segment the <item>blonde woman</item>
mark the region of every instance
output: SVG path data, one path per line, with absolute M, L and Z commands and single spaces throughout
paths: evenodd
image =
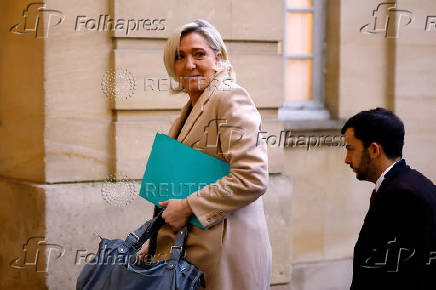
M 164 209 L 162 216 L 166 223 L 158 232 L 156 253 L 160 259 L 169 257 L 170 249 L 174 242 L 176 232 L 186 224 L 191 214 L 195 215 L 206 230 L 192 225 L 186 241 L 186 259 L 195 265 L 205 273 L 206 289 L 217 290 L 262 290 L 269 289 L 271 274 L 271 249 L 265 216 L 262 196 L 266 191 L 269 179 L 268 174 L 267 148 L 264 141 L 257 142 L 257 136 L 261 128 L 261 117 L 247 91 L 234 82 L 234 76 L 226 47 L 219 32 L 205 20 L 196 20 L 179 28 L 168 40 L 164 50 L 164 63 L 170 77 L 180 85 L 173 87 L 173 93 L 186 92 L 190 98 L 169 130 L 169 136 L 195 149 L 230 163 L 230 174 L 203 188 L 184 199 L 171 199 L 160 204 Z M 154 215 L 160 210 L 156 206 Z

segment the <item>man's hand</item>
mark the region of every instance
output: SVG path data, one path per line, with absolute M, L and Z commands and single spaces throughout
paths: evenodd
M 165 221 L 172 229 L 176 232 L 182 228 L 187 222 L 192 213 L 192 210 L 187 200 L 188 199 L 171 199 L 164 202 L 159 202 L 159 206 L 167 208 L 162 212 L 162 217 Z

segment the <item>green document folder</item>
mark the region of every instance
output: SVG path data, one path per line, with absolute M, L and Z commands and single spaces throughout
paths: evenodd
M 157 133 L 154 140 L 141 185 L 140 196 L 151 202 L 161 208 L 157 203 L 173 199 L 183 199 L 207 185 L 215 182 L 230 173 L 230 164 L 192 148 L 164 134 Z M 193 214 L 188 221 L 204 230 L 205 228 Z

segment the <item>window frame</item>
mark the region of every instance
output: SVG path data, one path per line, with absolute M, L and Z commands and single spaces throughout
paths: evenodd
M 287 6 L 287 1 L 283 0 L 283 21 L 284 25 L 283 32 L 283 46 L 282 44 L 284 81 L 283 83 L 284 101 L 283 105 L 279 110 L 279 120 L 308 119 L 329 119 L 330 115 L 325 108 L 324 83 L 325 75 L 325 23 L 326 0 L 313 0 L 313 5 L 309 8 L 295 8 Z M 312 72 L 311 76 L 312 80 L 311 99 L 303 101 L 292 101 L 286 100 L 286 91 L 287 61 L 291 59 L 312 59 Z M 287 40 L 287 14 L 290 13 L 312 12 L 312 54 L 287 54 L 287 50 L 286 46 Z

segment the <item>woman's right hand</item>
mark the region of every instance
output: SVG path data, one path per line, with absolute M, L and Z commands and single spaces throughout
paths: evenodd
M 142 248 L 137 253 L 140 259 L 144 261 L 146 261 L 147 256 L 149 248 L 149 245 L 148 244 L 144 244 Z

